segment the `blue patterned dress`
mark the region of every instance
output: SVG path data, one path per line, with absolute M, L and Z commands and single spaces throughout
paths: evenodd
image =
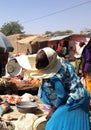
M 43 79 L 43 82 L 40 90 L 40 99 L 46 104 L 57 107 L 56 111 L 54 112 L 52 116 L 48 121 L 46 125 L 46 130 L 89 130 L 89 104 L 90 96 L 87 90 L 82 85 L 79 78 L 75 72 L 74 67 L 68 62 L 61 62 L 62 66 L 58 73 L 56 75 L 49 79 Z

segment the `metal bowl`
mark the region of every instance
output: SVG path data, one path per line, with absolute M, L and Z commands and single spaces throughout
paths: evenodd
M 16 103 L 16 106 L 19 112 L 24 113 L 34 113 L 38 107 L 38 104 L 35 102 L 31 102 L 24 101 Z

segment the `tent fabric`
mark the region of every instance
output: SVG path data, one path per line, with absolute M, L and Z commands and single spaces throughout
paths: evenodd
M 0 52 L 12 52 L 14 49 L 12 45 L 5 35 L 4 34 L 0 32 Z

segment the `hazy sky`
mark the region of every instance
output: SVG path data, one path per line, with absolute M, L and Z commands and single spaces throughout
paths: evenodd
M 74 31 L 74 33 L 78 33 L 86 28 L 87 28 L 91 29 L 91 0 L 0 0 L 0 27 L 5 23 L 16 21 L 20 21 L 18 22 L 24 27 L 24 31 L 29 34 L 37 34 L 44 33 L 47 31 L 53 31 L 51 32 L 58 31 L 64 31 L 69 29 Z

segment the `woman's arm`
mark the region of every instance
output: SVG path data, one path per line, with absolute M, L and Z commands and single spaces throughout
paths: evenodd
M 53 80 L 52 78 L 52 84 L 54 84 L 54 86 L 56 93 L 57 97 L 53 106 L 51 106 L 51 110 L 50 111 L 46 117 L 47 121 L 49 119 L 58 107 L 64 104 L 65 104 L 66 100 L 67 100 L 67 96 L 63 85 L 59 79 L 58 78 L 54 78 Z

